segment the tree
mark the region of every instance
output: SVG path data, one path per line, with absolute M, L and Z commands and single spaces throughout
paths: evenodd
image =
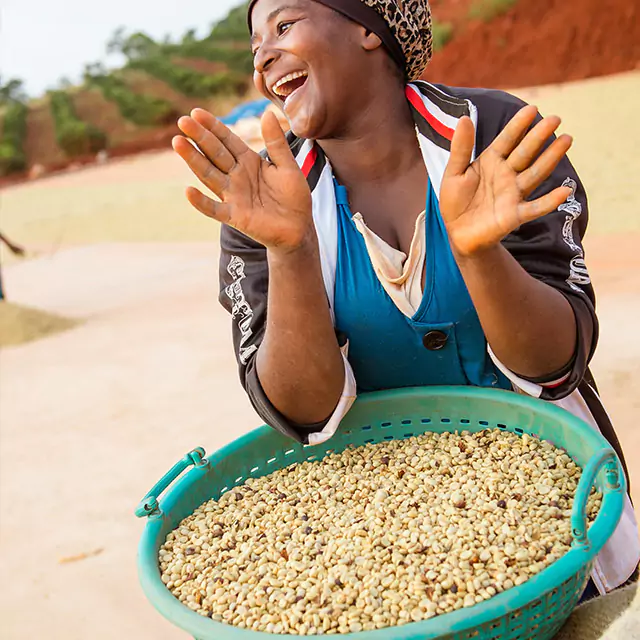
M 24 90 L 24 84 L 22 80 L 18 79 L 11 79 L 7 82 L 3 83 L 0 77 L 0 104 L 6 104 L 12 102 L 24 102 L 27 98 L 26 92 Z
M 107 44 L 107 51 L 109 54 L 116 53 L 120 53 L 126 57 L 129 61 L 148 57 L 158 52 L 159 46 L 151 37 L 142 32 L 137 32 L 127 35 L 124 27 L 119 27 L 114 33 Z
M 83 72 L 83 78 L 85 82 L 89 82 L 93 78 L 106 76 L 107 70 L 102 62 L 93 62 L 85 65 Z
M 191 28 L 184 35 L 182 39 L 182 43 L 183 45 L 187 45 L 193 43 L 197 41 L 196 34 L 196 29 Z
M 230 11 L 227 17 L 212 26 L 212 30 L 207 39 L 217 42 L 230 41 L 236 40 L 249 42 L 249 35 L 247 21 L 247 15 L 248 3 L 244 2 L 241 6 L 235 8 Z
M 61 90 L 67 90 L 73 87 L 73 83 L 72 82 L 68 77 L 64 76 L 58 80 L 58 88 Z
M 126 30 L 124 26 L 119 26 L 116 30 L 111 37 L 107 43 L 107 54 L 117 53 L 121 53 L 123 48 L 124 43 L 126 36 L 125 32 Z

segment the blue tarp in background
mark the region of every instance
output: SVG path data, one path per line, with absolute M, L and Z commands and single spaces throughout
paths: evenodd
M 246 118 L 261 117 L 270 103 L 270 101 L 266 99 L 262 99 L 242 104 L 235 108 L 228 114 L 219 120 L 226 125 L 234 125 L 239 121 Z

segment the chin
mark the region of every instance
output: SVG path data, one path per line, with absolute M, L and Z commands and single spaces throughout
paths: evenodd
M 311 140 L 315 140 L 319 137 L 317 133 L 315 128 L 309 126 L 305 123 L 298 123 L 295 121 L 290 121 L 291 131 L 299 138 Z
M 284 112 L 290 124 L 291 130 L 297 137 L 312 140 L 322 139 L 325 135 L 325 119 L 318 116 L 319 115 L 307 109 L 300 109 L 291 115 Z

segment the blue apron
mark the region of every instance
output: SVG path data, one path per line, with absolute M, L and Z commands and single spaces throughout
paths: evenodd
M 374 270 L 363 238 L 352 219 L 346 188 L 336 184 L 338 212 L 338 248 L 334 308 L 337 329 L 345 334 L 349 341 L 349 361 L 353 368 L 359 392 L 414 386 L 445 385 L 470 385 L 511 389 L 509 381 L 494 365 L 487 352 L 487 342 L 468 291 L 451 251 L 435 193 L 429 181 L 425 220 L 426 242 L 426 275 L 422 303 L 412 318 L 407 317 L 398 309 L 382 286 Z

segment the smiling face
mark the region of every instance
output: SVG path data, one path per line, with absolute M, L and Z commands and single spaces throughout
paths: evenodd
M 388 67 L 392 64 L 376 35 L 331 9 L 313 0 L 259 0 L 252 11 L 252 49 L 254 53 L 254 83 L 260 92 L 284 111 L 295 134 L 306 139 L 324 139 L 339 136 L 346 123 L 373 98 L 372 87 L 381 65 Z

